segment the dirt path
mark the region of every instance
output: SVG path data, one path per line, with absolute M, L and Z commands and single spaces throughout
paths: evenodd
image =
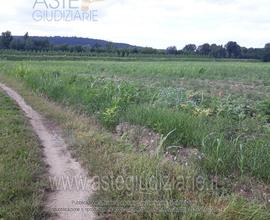
M 94 219 L 95 217 L 94 213 L 90 210 L 86 203 L 92 191 L 91 188 L 91 180 L 87 178 L 87 173 L 82 168 L 79 163 L 74 160 L 69 152 L 65 143 L 59 134 L 58 129 L 50 123 L 43 120 L 41 116 L 28 105 L 27 105 L 22 97 L 12 89 L 1 83 L 0 84 L 0 88 L 6 92 L 19 106 L 23 110 L 30 121 L 34 131 L 38 136 L 44 148 L 45 162 L 49 165 L 50 183 L 50 189 L 53 189 L 48 195 L 46 206 L 52 213 L 56 213 L 56 216 L 51 218 L 54 219 L 67 220 Z M 51 126 L 46 127 L 47 124 Z

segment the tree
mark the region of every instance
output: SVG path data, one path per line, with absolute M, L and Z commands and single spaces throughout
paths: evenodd
M 25 50 L 33 50 L 34 48 L 34 44 L 32 39 L 30 38 L 28 38 L 25 42 Z
M 84 48 L 80 45 L 75 45 L 70 48 L 71 50 L 71 52 L 75 52 L 80 53 L 84 51 Z
M 235 42 L 231 41 L 227 43 L 225 47 L 227 51 L 229 58 L 240 58 L 241 56 L 241 47 L 236 43 L 238 42 Z
M 183 50 L 184 52 L 189 53 L 194 53 L 195 52 L 197 48 L 195 44 L 189 44 L 187 45 L 183 48 Z
M 263 61 L 266 62 L 270 62 L 270 43 L 269 43 L 265 45 L 263 57 Z
M 211 51 L 210 45 L 207 43 L 206 43 L 202 45 L 197 48 L 198 53 L 202 55 L 209 55 Z
M 32 49 L 37 51 L 44 50 L 48 50 L 50 45 L 48 39 L 34 39 L 33 42 L 33 47 Z
M 143 54 L 156 54 L 157 52 L 157 50 L 150 47 L 143 47 L 145 48 L 140 48 L 139 52 Z
M 10 48 L 10 44 L 13 39 L 13 38 L 10 31 L 5 31 L 7 32 L 3 32 L 1 38 L 1 45 L 4 49 L 8 49 Z
M 177 54 L 177 50 L 176 46 L 171 46 L 166 49 L 166 53 L 169 54 L 176 55 Z
M 112 42 L 108 42 L 106 45 L 106 51 L 109 52 L 109 53 L 114 51 L 114 47 Z
M 65 44 L 61 44 L 63 45 L 60 45 L 56 48 L 59 49 L 61 51 L 65 51 L 65 52 L 70 50 L 69 45 Z
M 138 54 L 138 52 L 139 52 L 137 47 L 135 47 L 131 49 L 131 53 L 134 54 Z
M 25 43 L 29 38 L 29 35 L 27 31 L 26 33 L 23 38 L 24 38 Z
M 246 58 L 248 55 L 248 48 L 244 47 L 240 47 L 241 52 L 241 56 L 242 58 Z
M 270 43 L 268 43 L 265 45 L 265 49 L 270 49 Z
M 19 39 L 13 39 L 10 44 L 10 49 L 19 50 L 24 50 L 25 48 L 25 42 L 23 40 Z
M 212 44 L 210 47 L 210 55 L 216 58 L 225 58 L 226 56 L 226 50 L 221 44 L 220 46 L 215 44 Z
M 102 46 L 100 44 L 96 43 L 92 46 L 91 51 L 92 52 L 99 52 L 101 50 Z

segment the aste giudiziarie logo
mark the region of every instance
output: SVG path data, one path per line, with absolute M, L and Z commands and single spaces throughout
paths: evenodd
M 39 22 L 39 21 L 56 22 L 64 21 L 66 22 L 79 21 L 98 22 L 98 9 L 94 9 L 95 5 L 94 3 L 99 2 L 104 0 L 34 0 L 33 7 L 32 17 L 34 21 Z

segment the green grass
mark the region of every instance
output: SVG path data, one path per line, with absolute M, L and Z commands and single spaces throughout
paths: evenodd
M 220 188 L 213 185 L 206 172 L 199 167 L 184 167 L 179 164 L 164 160 L 163 156 L 151 156 L 145 153 L 139 153 L 135 151 L 131 145 L 115 140 L 112 135 L 100 128 L 93 119 L 81 114 L 79 115 L 75 113 L 69 108 L 58 107 L 42 97 L 38 97 L 31 92 L 25 87 L 26 83 L 18 83 L 18 79 L 12 79 L 4 77 L 8 84 L 15 88 L 19 93 L 23 95 L 28 103 L 29 103 L 45 117 L 57 122 L 62 127 L 65 134 L 65 138 L 76 158 L 82 161 L 82 163 L 92 176 L 105 177 L 109 177 L 112 184 L 117 182 L 116 177 L 123 177 L 125 180 L 130 177 L 138 177 L 142 184 L 142 189 L 136 187 L 122 188 L 116 189 L 115 184 L 108 189 L 104 189 L 97 192 L 94 199 L 98 201 L 113 201 L 121 204 L 125 201 L 130 202 L 134 202 L 139 205 L 146 200 L 150 201 L 149 207 L 153 201 L 165 201 L 167 204 L 175 200 L 179 202 L 184 200 L 190 202 L 191 205 L 187 206 L 187 210 L 180 213 L 173 212 L 165 206 L 168 212 L 155 213 L 148 211 L 141 213 L 112 213 L 112 218 L 117 219 L 258 219 L 267 220 L 270 216 L 269 210 L 267 204 L 256 202 L 252 202 L 235 195 L 231 188 L 234 182 Z M 158 190 L 151 190 L 148 184 L 151 177 L 158 178 L 162 178 L 163 182 Z M 194 178 L 201 176 L 205 178 L 204 188 L 201 190 L 194 186 Z M 211 145 L 215 150 L 209 147 L 208 149 L 213 156 L 221 155 L 223 149 L 219 147 L 219 154 L 215 153 L 218 147 L 217 141 Z M 164 113 L 164 123 L 166 120 L 166 114 L 169 118 L 168 110 L 160 109 L 155 109 L 158 115 Z M 175 112 L 176 116 L 182 115 L 182 120 L 186 117 L 191 117 L 188 112 Z M 191 130 L 195 129 L 198 122 L 194 121 L 195 124 L 185 126 Z M 209 143 L 209 138 L 204 140 L 204 144 Z M 83 87 L 83 80 L 77 84 Z M 178 208 L 183 208 L 185 205 L 178 205 Z M 73 103 L 71 106 L 81 108 Z M 69 97 L 69 92 L 65 97 Z M 77 98 L 82 97 L 78 94 Z M 66 105 L 69 101 L 65 100 Z M 233 162 L 232 158 L 229 159 Z
M 159 60 L 150 62 L 138 61 L 127 62 L 123 61 L 112 61 L 94 60 L 94 61 L 17 61 L 16 64 L 31 64 L 31 69 L 42 72 L 49 72 L 58 71 L 62 73 L 69 73 L 97 75 L 114 76 L 124 76 L 130 78 L 140 78 L 156 80 L 158 79 L 167 80 L 175 80 L 183 78 L 188 79 L 214 79 L 218 80 L 235 79 L 242 81 L 247 81 L 249 82 L 261 80 L 269 82 L 270 63 L 252 62 L 229 62 L 209 61 L 205 62 L 197 61 L 161 61 Z M 13 67 L 14 61 L 2 61 L 2 62 Z M 42 68 L 45 64 L 47 69 Z M 49 62 L 50 66 L 46 64 Z
M 164 153 L 169 146 L 176 146 L 190 148 L 196 148 L 203 154 L 203 159 L 190 171 L 195 175 L 199 173 L 205 176 L 209 180 L 213 176 L 231 179 L 251 178 L 269 185 L 270 177 L 270 129 L 269 125 L 270 119 L 269 109 L 270 95 L 270 65 L 266 63 L 252 62 L 218 62 L 162 61 L 158 62 L 128 61 L 95 61 L 39 61 L 14 62 L 6 61 L 0 62 L 1 72 L 7 76 L 23 82 L 31 90 L 37 94 L 45 96 L 51 100 L 64 105 L 98 119 L 101 124 L 110 131 L 114 131 L 116 125 L 122 122 L 145 126 L 164 136 L 170 134 L 162 147 Z M 79 134 L 76 142 L 72 143 L 78 156 L 91 165 L 90 171 L 99 175 L 108 175 L 112 172 L 124 176 L 142 176 L 146 180 L 157 172 L 162 176 L 168 173 L 172 175 L 171 185 L 174 177 L 184 174 L 180 165 L 160 165 L 163 155 L 159 158 L 152 158 L 148 155 L 141 155 L 134 151 L 133 146 L 117 145 L 96 132 L 85 143 L 80 142 L 82 138 Z M 126 197 L 127 192 L 117 192 L 113 190 L 109 192 L 100 192 L 101 197 L 112 199 L 136 199 L 140 201 L 146 199 L 153 199 L 170 201 L 174 199 L 180 200 L 184 197 L 191 197 L 189 193 L 182 195 L 176 190 L 169 192 L 158 191 L 158 195 L 149 198 L 147 194 L 140 195 L 136 191 L 132 191 L 133 198 Z M 202 207 L 209 208 L 219 196 L 212 197 L 212 193 L 224 195 L 228 191 L 233 195 L 229 186 L 223 189 L 205 193 L 194 192 L 196 198 L 192 201 Z M 226 204 L 223 208 L 227 207 L 226 218 L 222 215 L 226 212 L 222 208 L 221 215 L 226 219 L 232 219 L 234 208 L 240 217 L 249 212 L 243 210 L 251 209 L 256 213 L 257 206 L 249 203 L 239 206 L 240 202 Z M 208 218 L 204 214 L 199 214 L 196 218 Z M 159 216 L 151 216 L 146 213 L 146 217 L 154 219 Z M 228 198 L 221 197 L 222 203 Z M 256 214 L 265 213 L 263 209 Z M 268 219 L 259 216 L 259 219 Z
M 29 62 L 2 62 L 2 70 L 24 81 L 32 90 L 53 100 L 83 111 L 98 118 L 103 125 L 112 131 L 118 123 L 125 121 L 135 124 L 146 126 L 165 136 L 172 131 L 165 143 L 166 147 L 172 145 L 198 148 L 206 157 L 200 164 L 209 174 L 227 175 L 236 171 L 242 174 L 254 176 L 269 182 L 270 178 L 270 156 L 268 152 L 270 134 L 268 126 L 269 115 L 267 104 L 269 99 L 267 94 L 268 86 L 264 85 L 269 79 L 270 65 L 262 63 L 230 62 L 136 62 L 91 61 L 86 62 Z M 244 96 L 240 93 L 232 93 L 229 88 L 223 90 L 226 95 L 221 96 L 213 95 L 212 91 L 219 88 L 207 88 L 211 91 L 194 89 L 195 86 L 187 88 L 176 83 L 179 78 L 186 80 L 222 80 L 223 84 L 230 85 L 230 80 L 238 81 L 240 86 L 250 85 L 254 80 L 260 84 L 259 89 L 255 86 L 249 95 Z M 265 95 L 258 95 L 264 91 Z
M 0 219 L 40 219 L 45 216 L 43 209 L 43 200 L 45 184 L 45 166 L 42 161 L 42 154 L 40 146 L 36 136 L 34 136 L 28 123 L 22 113 L 18 108 L 7 96 L 0 92 L 0 172 Z

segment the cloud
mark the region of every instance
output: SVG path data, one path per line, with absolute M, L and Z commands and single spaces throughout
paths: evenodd
M 179 49 L 188 43 L 193 43 L 200 44 L 205 42 L 223 44 L 230 40 L 237 40 L 242 46 L 263 47 L 265 43 L 270 41 L 270 2 L 266 0 L 171 0 L 167 1 L 163 0 L 105 0 L 101 2 L 93 3 L 91 6 L 98 10 L 98 22 L 35 22 L 32 18 L 33 5 L 35 0 L 15 0 L 11 1 L 3 1 L 0 10 L 1 27 L 3 31 L 9 29 L 15 34 L 22 34 L 28 31 L 33 35 L 50 35 L 79 36 L 105 39 L 113 41 L 124 42 L 138 45 L 149 46 L 160 48 L 164 48 L 170 45 L 176 45 Z M 56 0 L 45 0 L 48 2 Z

